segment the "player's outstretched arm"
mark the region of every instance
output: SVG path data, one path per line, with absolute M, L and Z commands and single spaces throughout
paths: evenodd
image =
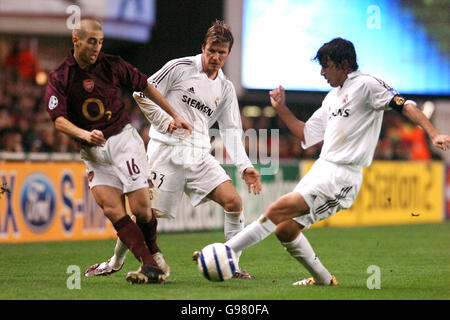
M 412 103 L 408 103 L 404 105 L 402 110 L 402 114 L 412 121 L 414 123 L 421 126 L 429 136 L 434 146 L 441 149 L 445 151 L 450 148 L 450 136 L 446 135 L 440 133 L 438 129 L 434 127 L 434 126 L 424 114 L 421 110 L 420 110 Z
M 95 145 L 102 146 L 106 143 L 106 139 L 105 139 L 103 134 L 101 130 L 96 130 L 88 131 L 78 127 L 68 120 L 62 116 L 59 116 L 55 121 L 55 128 L 60 131 L 70 136 L 89 143 Z
M 180 116 L 168 102 L 165 98 L 155 87 L 148 83 L 146 89 L 144 90 L 144 94 L 158 105 L 169 114 L 173 119 L 175 127 L 185 129 L 190 133 L 192 133 L 192 128 L 187 121 Z
M 305 123 L 295 117 L 295 116 L 289 109 L 286 105 L 285 94 L 285 90 L 281 85 L 279 87 L 269 92 L 271 104 L 283 121 L 287 126 L 292 133 L 300 139 L 300 141 L 304 141 L 304 131 Z

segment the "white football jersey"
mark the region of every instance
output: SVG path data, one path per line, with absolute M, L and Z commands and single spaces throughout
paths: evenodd
M 211 150 L 209 128 L 217 121 L 223 142 L 230 157 L 241 172 L 252 165 L 245 151 L 242 140 L 243 136 L 242 122 L 237 98 L 233 84 L 225 76 L 220 69 L 218 75 L 214 80 L 208 78 L 202 67 L 201 54 L 199 55 L 172 60 L 167 63 L 157 72 L 147 79 L 166 99 L 177 112 L 182 117 L 190 124 L 193 130 L 191 135 L 180 135 L 180 130 L 176 130 L 173 134 L 159 132 L 152 126 L 149 133 L 150 138 L 169 145 L 182 145 Z M 145 98 L 147 103 L 152 103 L 149 99 Z M 141 94 L 135 92 L 135 98 Z
M 307 148 L 323 140 L 320 157 L 334 163 L 366 167 L 371 164 L 380 133 L 384 110 L 390 110 L 389 103 L 398 93 L 381 80 L 359 71 L 355 71 L 349 74 L 342 87 L 337 87 L 330 91 L 322 102 L 322 106 L 307 121 L 304 128 L 305 142 L 301 144 L 303 148 Z

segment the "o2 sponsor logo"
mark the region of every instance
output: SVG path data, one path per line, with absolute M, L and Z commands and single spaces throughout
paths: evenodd
M 56 201 L 56 197 L 54 185 L 47 175 L 43 173 L 38 172 L 30 174 L 25 180 L 20 193 L 20 199 L 21 211 L 23 219 L 30 230 L 35 233 L 45 233 L 51 225 L 55 217 Z

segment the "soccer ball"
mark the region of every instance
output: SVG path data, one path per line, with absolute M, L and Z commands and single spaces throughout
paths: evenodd
M 213 281 L 223 281 L 231 279 L 236 270 L 237 264 L 237 260 L 235 252 L 231 248 L 226 245 L 222 243 L 215 243 L 208 245 L 201 250 L 201 252 L 197 253 L 197 262 L 199 270 L 208 280 Z

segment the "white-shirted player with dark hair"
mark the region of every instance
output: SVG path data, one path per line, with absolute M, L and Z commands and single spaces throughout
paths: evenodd
M 274 232 L 282 244 L 293 257 L 306 267 L 313 277 L 294 282 L 293 285 L 337 285 L 338 282 L 321 263 L 302 231 L 306 227 L 331 216 L 343 209 L 351 207 L 361 187 L 363 168 L 371 164 L 381 128 L 384 110 L 395 109 L 413 122 L 421 126 L 431 139 L 434 146 L 444 150 L 450 147 L 450 137 L 439 132 L 416 106 L 413 101 L 407 101 L 394 90 L 380 80 L 358 71 L 355 49 L 351 42 L 337 37 L 321 47 L 316 56 L 322 67 L 321 73 L 334 89 L 327 94 L 321 106 L 306 123 L 298 120 L 286 106 L 284 89 L 280 87 L 270 92 L 271 103 L 292 133 L 300 139 L 303 149 L 323 141 L 323 145 L 320 156 L 311 169 L 300 181 L 293 191 L 281 197 L 268 207 L 263 215 L 226 243 L 230 247 L 239 253 L 246 248 L 259 242 Z
M 227 153 L 233 161 L 248 186 L 248 191 L 257 194 L 261 191 L 260 173 L 254 168 L 246 153 L 242 140 L 243 133 L 239 107 L 233 84 L 226 78 L 221 69 L 229 55 L 233 42 L 232 32 L 222 21 L 216 21 L 207 31 L 200 55 L 172 60 L 147 80 L 152 83 L 174 108 L 192 127 L 192 135 L 184 134 L 181 128 L 171 133 L 167 133 L 171 118 L 155 108 L 148 108 L 153 102 L 137 91 L 132 95 L 142 110 L 154 110 L 153 114 L 145 114 L 153 124 L 150 131 L 150 140 L 147 151 L 149 161 L 151 168 L 151 178 L 154 185 L 152 207 L 158 217 L 175 218 L 179 211 L 183 192 L 189 196 L 191 203 L 194 207 L 207 200 L 212 200 L 220 204 L 225 210 L 224 232 L 227 241 L 244 228 L 244 218 L 241 198 L 234 187 L 232 181 L 218 162 L 210 153 L 211 148 L 209 130 L 212 125 L 217 122 Z M 118 240 L 113 257 L 107 261 L 89 268 L 85 274 L 89 276 L 109 274 L 121 269 L 128 249 Z M 234 278 L 252 278 L 251 275 L 238 267 Z M 163 261 L 167 276 L 169 272 L 167 264 Z

